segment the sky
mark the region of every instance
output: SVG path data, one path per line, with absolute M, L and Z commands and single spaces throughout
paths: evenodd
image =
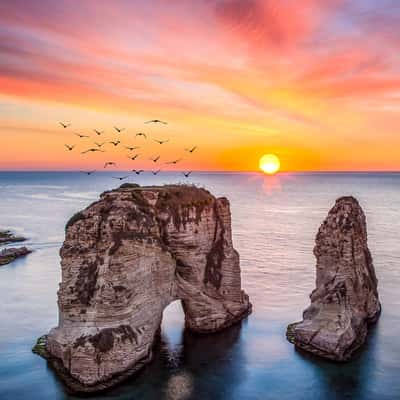
M 258 160 L 264 153 L 275 153 L 280 157 L 283 171 L 341 171 L 400 170 L 400 1 L 396 0 L 124 0 L 107 1 L 92 0 L 0 0 L 0 170 L 63 170 L 95 168 L 106 159 L 116 161 L 121 169 L 154 167 L 148 157 L 162 154 L 163 167 L 202 170 L 252 171 L 258 169 Z M 119 147 L 106 143 L 107 153 L 80 154 L 99 138 L 79 139 L 74 133 L 94 135 L 93 128 L 105 131 L 101 140 L 121 139 Z M 141 156 L 133 162 L 122 148 L 126 146 L 141 145 Z M 143 123 L 153 118 L 167 121 L 168 125 Z M 163 161 L 183 158 L 179 165 L 166 165 Z M 170 140 L 161 147 L 152 138 Z M 135 137 L 135 132 L 146 132 L 150 138 Z M 74 151 L 68 151 L 63 144 L 76 144 Z M 119 136 L 112 126 L 125 127 Z M 58 121 L 72 124 L 64 130 Z M 183 150 L 196 145 L 197 149 L 192 153 Z

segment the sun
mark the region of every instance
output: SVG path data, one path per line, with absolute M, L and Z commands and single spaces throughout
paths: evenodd
M 259 162 L 259 166 L 262 171 L 267 174 L 272 175 L 276 173 L 280 170 L 280 161 L 278 157 L 274 154 L 266 154 L 261 157 Z

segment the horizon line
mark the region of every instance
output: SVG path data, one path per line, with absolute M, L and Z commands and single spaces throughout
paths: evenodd
M 287 170 L 288 171 L 280 171 L 273 175 L 294 174 L 366 174 L 370 173 L 383 174 L 395 174 L 400 173 L 400 170 L 295 170 L 291 171 Z M 0 173 L 29 173 L 40 172 L 44 173 L 59 172 L 81 172 L 85 169 L 0 169 Z M 192 173 L 213 173 L 242 174 L 261 174 L 269 176 L 273 176 L 264 173 L 258 170 L 191 170 Z M 105 172 L 131 172 L 131 170 L 121 169 L 114 169 L 110 170 L 102 169 L 94 170 L 98 173 Z M 166 170 L 160 172 L 169 173 L 183 173 L 179 170 Z M 150 172 L 153 170 L 149 169 L 148 170 L 144 170 L 144 172 Z

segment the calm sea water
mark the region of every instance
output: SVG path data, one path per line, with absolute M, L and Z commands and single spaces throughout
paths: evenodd
M 289 399 L 364 399 L 400 399 L 400 174 L 300 174 L 266 177 L 256 174 L 194 174 L 189 181 L 206 187 L 216 195 L 226 195 L 231 201 L 233 221 L 234 244 L 241 256 L 243 286 L 254 304 L 254 313 L 243 323 L 218 334 L 194 337 L 183 330 L 183 314 L 179 302 L 172 303 L 164 312 L 161 350 L 153 362 L 139 374 L 116 388 L 96 398 L 102 399 L 175 400 L 193 399 L 206 400 Z M 30 352 L 36 338 L 57 324 L 56 294 L 60 277 L 58 250 L 63 240 L 65 221 L 75 212 L 90 204 L 103 191 L 116 185 L 110 174 L 98 174 L 90 177 L 77 173 L 11 173 L 0 173 L 0 228 L 9 228 L 30 238 L 28 244 L 36 251 L 27 257 L 0 268 L 0 399 L 73 399 L 43 359 Z M 315 262 L 312 252 L 315 235 L 320 224 L 337 197 L 352 194 L 358 198 L 367 215 L 370 248 L 374 258 L 383 310 L 379 323 L 371 332 L 362 353 L 346 365 L 327 362 L 300 354 L 285 339 L 286 324 L 301 319 L 302 310 L 309 304 L 308 296 L 314 286 Z M 182 181 L 181 175 L 167 174 L 159 177 L 141 176 L 134 181 L 141 184 L 156 184 Z

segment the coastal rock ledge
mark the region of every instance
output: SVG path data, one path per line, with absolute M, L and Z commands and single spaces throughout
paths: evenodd
M 58 293 L 59 325 L 41 339 L 39 352 L 46 357 L 71 389 L 78 392 L 93 392 L 112 386 L 137 370 L 150 361 L 162 318 L 163 310 L 173 301 L 182 300 L 186 327 L 194 332 L 209 333 L 221 330 L 241 320 L 252 311 L 248 296 L 241 289 L 239 256 L 232 244 L 230 208 L 227 198 L 216 198 L 206 190 L 186 185 L 173 185 L 144 187 L 134 184 L 126 184 L 115 190 L 103 193 L 98 201 L 72 217 L 66 228 L 66 238 L 61 250 L 62 279 Z
M 310 294 L 311 304 L 303 313 L 303 321 L 289 325 L 287 332 L 287 338 L 299 348 L 325 358 L 337 361 L 347 361 L 354 353 L 364 342 L 366 338 L 369 324 L 376 322 L 380 314 L 381 308 L 378 296 L 377 282 L 370 252 L 367 243 L 367 236 L 366 219 L 362 209 L 356 199 L 352 197 L 343 197 L 338 199 L 320 228 L 316 238 L 316 244 L 314 251 L 317 260 L 316 289 Z

